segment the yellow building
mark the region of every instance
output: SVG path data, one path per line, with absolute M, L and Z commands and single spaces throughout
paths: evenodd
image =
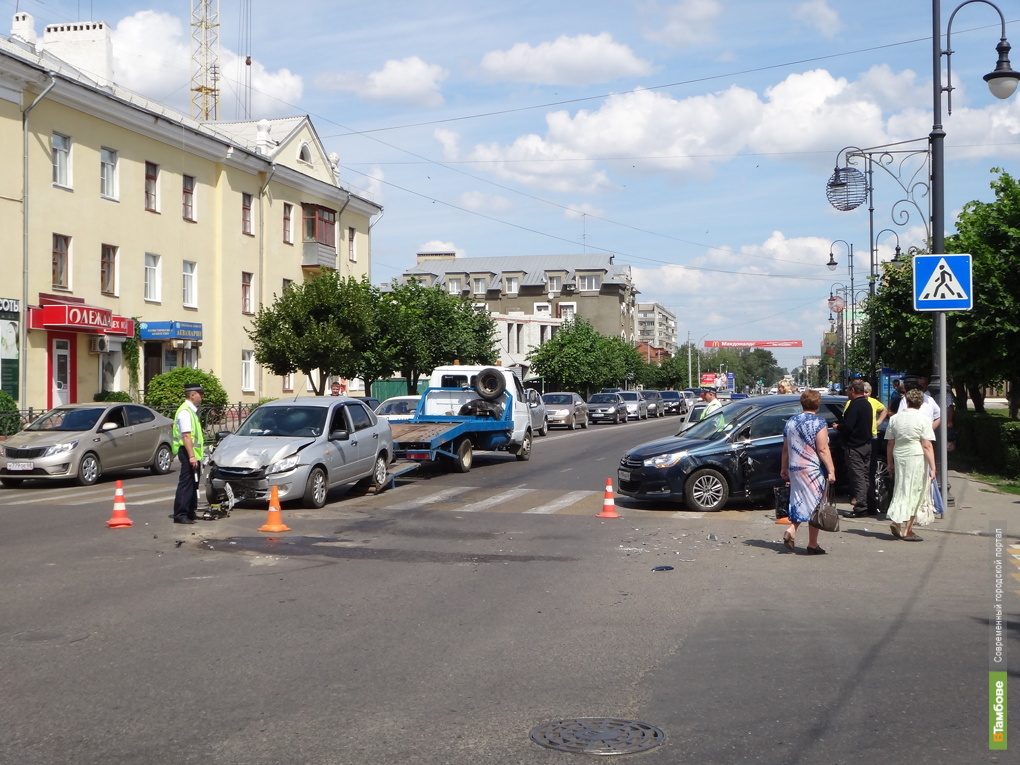
M 141 339 L 140 388 L 155 375 L 178 366 L 193 366 L 216 374 L 233 401 L 250 401 L 306 388 L 306 380 L 275 377 L 254 363 L 252 345 L 244 330 L 261 304 L 268 304 L 289 285 L 325 269 L 338 269 L 342 276 L 370 277 L 370 223 L 383 208 L 338 183 L 336 155 L 327 155 L 308 116 L 243 123 L 199 122 L 114 85 L 107 25 L 98 21 L 48 26 L 39 44 L 30 15 L 17 13 L 10 38 L 0 38 L 0 281 L 0 385 L 26 409 L 91 400 L 97 392 L 130 388 L 121 346 L 138 321 Z

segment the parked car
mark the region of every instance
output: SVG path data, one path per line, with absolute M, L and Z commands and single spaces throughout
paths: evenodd
M 374 411 L 379 418 L 392 422 L 409 420 L 413 417 L 421 397 L 419 396 L 394 396 L 383 401 Z
M 373 411 L 380 406 L 380 402 L 378 398 L 372 397 L 363 397 L 358 399 L 367 407 Z
M 623 391 L 618 394 L 624 401 L 628 414 L 629 418 L 640 420 L 648 418 L 648 404 L 639 391 Z
M 74 479 L 81 485 L 93 485 L 102 474 L 131 468 L 149 467 L 154 474 L 167 474 L 173 466 L 174 456 L 171 450 L 172 434 L 172 420 L 141 404 L 101 403 L 64 405 L 48 411 L 20 432 L 0 443 L 0 483 L 7 487 L 18 487 L 25 479 Z
M 587 428 L 589 420 L 589 410 L 588 405 L 577 393 L 567 392 L 545 393 L 542 398 L 546 406 L 546 410 L 549 426 L 564 426 L 572 431 L 577 427 Z
M 207 481 L 210 501 L 215 503 L 226 494 L 228 483 L 232 494 L 238 500 L 266 501 L 273 485 L 277 487 L 279 501 L 302 499 L 307 506 L 322 508 L 330 488 L 355 481 L 359 490 L 384 487 L 393 453 L 391 430 L 388 423 L 378 418 L 364 403 L 365 399 L 342 397 L 303 397 L 271 401 L 255 409 L 234 434 L 222 432 L 210 458 Z
M 643 444 L 629 450 L 621 460 L 618 473 L 619 494 L 641 500 L 667 500 L 684 502 L 691 510 L 712 511 L 721 509 L 731 497 L 747 497 L 770 494 L 783 483 L 780 473 L 784 427 L 787 419 L 801 411 L 800 403 L 787 396 L 761 396 L 732 402 L 680 435 Z M 830 445 L 839 484 L 845 483 L 845 469 L 837 431 L 831 426 L 841 419 L 846 397 L 824 396 L 818 414 L 828 421 Z M 882 510 L 888 503 L 889 489 L 883 441 L 878 440 L 873 448 L 874 474 L 880 478 L 871 489 L 873 508 Z
M 531 417 L 532 429 L 535 434 L 541 436 L 547 435 L 549 427 L 549 423 L 547 417 L 547 410 L 546 406 L 537 390 L 530 388 L 524 388 L 524 397 L 529 406 Z
M 617 424 L 626 422 L 628 418 L 626 405 L 618 392 L 601 392 L 591 396 L 588 401 L 588 420 L 593 424 L 597 422 L 612 422 Z
M 661 392 L 657 390 L 644 390 L 640 392 L 647 404 L 647 410 L 648 416 L 660 418 L 666 416 L 665 405 Z
M 688 400 L 681 391 L 671 390 L 660 391 L 664 404 L 664 414 L 685 415 L 689 406 Z

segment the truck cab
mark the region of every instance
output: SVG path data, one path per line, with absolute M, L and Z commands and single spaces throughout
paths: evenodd
M 456 389 L 441 397 L 436 391 L 425 397 L 423 404 L 425 408 L 424 415 L 458 415 L 465 406 L 485 410 L 484 404 L 500 408 L 498 416 L 502 417 L 506 406 L 512 407 L 513 431 L 508 451 L 515 454 L 518 447 L 525 442 L 525 436 L 533 436 L 531 409 L 526 392 L 520 379 L 512 370 L 493 366 L 451 365 L 437 367 L 431 372 L 429 388 Z M 481 399 L 478 390 L 494 390 L 502 387 L 501 391 L 495 398 Z M 493 379 L 497 374 L 502 378 L 499 382 Z

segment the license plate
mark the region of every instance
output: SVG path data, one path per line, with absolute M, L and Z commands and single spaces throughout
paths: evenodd
M 29 471 L 34 470 L 34 462 L 7 462 L 7 470 L 14 471 Z
M 623 470 L 618 470 L 618 477 L 620 481 L 625 481 L 629 482 L 631 479 L 631 472 Z

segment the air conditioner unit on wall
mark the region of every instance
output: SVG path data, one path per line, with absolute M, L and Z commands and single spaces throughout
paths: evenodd
M 91 337 L 90 350 L 93 353 L 105 353 L 110 351 L 110 343 L 108 338 L 104 335 L 100 335 Z

